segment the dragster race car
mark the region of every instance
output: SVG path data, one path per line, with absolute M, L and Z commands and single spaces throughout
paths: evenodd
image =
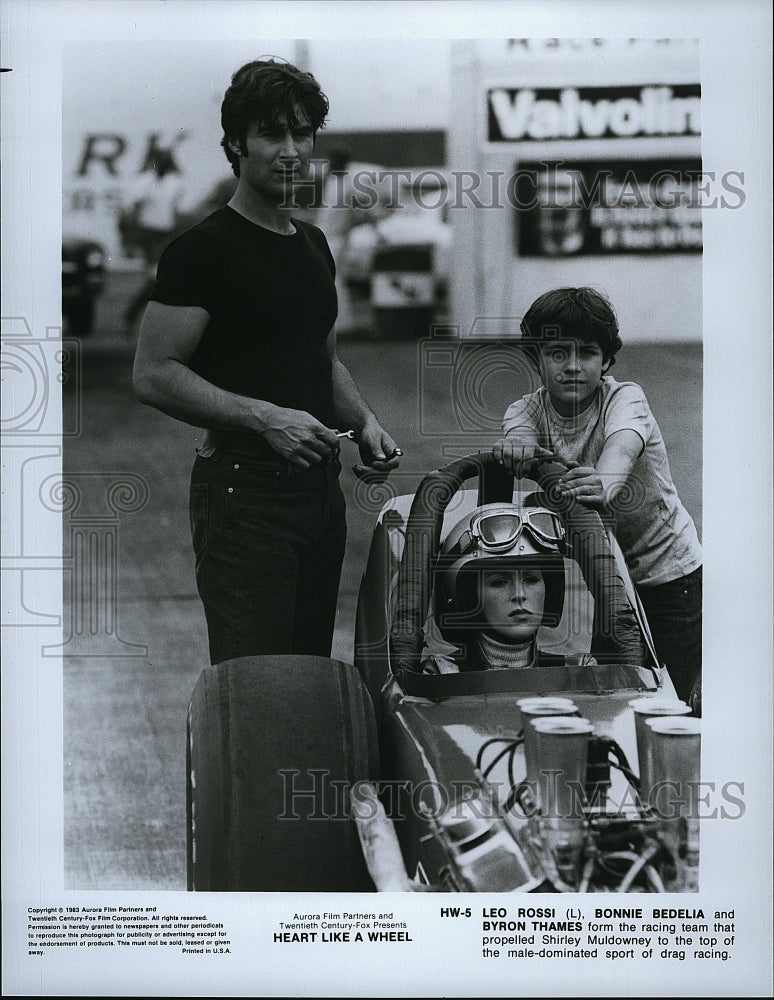
M 543 460 L 518 484 L 487 454 L 460 458 L 424 477 L 414 495 L 393 496 L 383 478 L 363 479 L 361 500 L 380 505 L 358 600 L 353 663 L 301 655 L 243 657 L 205 668 L 190 700 L 187 723 L 188 889 L 205 891 L 697 892 L 699 839 L 694 794 L 700 778 L 700 720 L 677 698 L 665 668 L 659 665 L 645 618 L 612 530 L 596 512 L 568 500 L 554 485 L 564 467 Z M 454 600 L 484 566 L 503 566 L 520 553 L 541 569 L 546 609 L 537 630 L 534 661 L 517 669 L 486 669 L 463 651 L 475 645 L 476 602 Z

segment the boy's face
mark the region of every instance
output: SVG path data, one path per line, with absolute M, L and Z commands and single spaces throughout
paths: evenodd
M 539 353 L 541 374 L 552 404 L 559 414 L 570 416 L 582 412 L 590 406 L 599 386 L 605 363 L 602 350 L 594 341 L 572 340 L 556 340 L 540 344 Z

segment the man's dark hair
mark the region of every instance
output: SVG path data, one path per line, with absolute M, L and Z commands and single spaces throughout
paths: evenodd
M 290 63 L 264 59 L 247 63 L 233 74 L 231 84 L 225 94 L 221 108 L 221 122 L 224 133 L 221 143 L 235 175 L 239 177 L 239 158 L 230 147 L 229 142 L 236 142 L 242 150 L 246 150 L 246 134 L 249 126 L 254 123 L 271 126 L 284 114 L 289 125 L 293 127 L 298 126 L 297 108 L 303 112 L 315 133 L 324 126 L 329 109 L 328 99 L 312 74 L 301 71 Z
M 522 337 L 533 342 L 549 342 L 553 340 L 573 340 L 597 343 L 602 351 L 604 360 L 610 367 L 614 362 L 615 356 L 622 346 L 617 318 L 610 302 L 601 292 L 589 287 L 568 287 L 551 290 L 538 297 L 532 304 L 521 322 Z M 538 361 L 533 347 L 529 352 L 534 362 Z

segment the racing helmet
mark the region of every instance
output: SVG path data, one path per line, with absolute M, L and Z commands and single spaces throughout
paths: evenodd
M 443 544 L 436 566 L 435 589 L 435 620 L 443 635 L 453 641 L 458 630 L 485 627 L 479 600 L 479 583 L 482 571 L 533 567 L 541 571 L 545 585 L 545 601 L 541 625 L 556 627 L 561 619 L 564 604 L 565 582 L 563 553 L 565 532 L 561 519 L 553 512 L 543 507 L 526 507 L 501 502 L 480 506 L 462 518 L 450 531 Z

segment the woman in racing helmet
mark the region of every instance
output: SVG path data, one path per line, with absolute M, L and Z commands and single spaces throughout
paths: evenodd
M 508 503 L 497 503 L 478 507 L 454 526 L 443 544 L 436 568 L 435 621 L 444 639 L 460 649 L 454 657 L 456 667 L 425 661 L 424 669 L 429 672 L 457 670 L 499 669 L 520 669 L 564 663 L 563 658 L 537 650 L 536 635 L 540 625 L 556 627 L 561 619 L 564 601 L 563 525 L 557 515 L 545 508 L 527 508 Z

